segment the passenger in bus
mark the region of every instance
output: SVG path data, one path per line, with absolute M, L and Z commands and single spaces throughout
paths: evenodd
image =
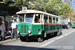
M 39 24 L 41 21 L 40 17 L 38 20 Z
M 5 30 L 5 26 L 2 22 L 2 19 L 0 17 L 0 26 L 1 36 L 1 40 L 4 41 L 4 37 L 5 33 L 4 35 Z
M 17 40 L 17 24 L 16 20 L 13 20 L 11 26 L 12 28 L 11 39 L 15 37 Z

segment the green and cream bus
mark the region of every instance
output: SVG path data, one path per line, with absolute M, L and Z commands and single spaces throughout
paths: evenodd
M 24 40 L 28 41 L 30 39 L 37 39 L 38 42 L 42 42 L 43 41 L 46 36 L 47 38 L 47 34 L 56 35 L 60 35 L 62 31 L 62 28 L 60 22 L 60 17 L 52 14 L 46 13 L 41 11 L 31 10 L 28 10 L 24 11 L 20 11 L 16 13 L 18 16 L 18 24 L 19 22 L 18 27 L 18 33 L 20 36 L 20 40 L 22 41 L 26 41 Z

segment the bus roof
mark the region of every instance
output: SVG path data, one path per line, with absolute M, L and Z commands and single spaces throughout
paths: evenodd
M 61 17 L 53 14 L 52 14 L 41 11 L 33 10 L 27 10 L 25 11 L 20 11 L 15 14 L 20 14 L 31 13 L 38 13 L 45 14 L 55 17 Z

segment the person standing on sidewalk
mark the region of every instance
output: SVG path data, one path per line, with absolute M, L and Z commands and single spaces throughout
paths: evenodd
M 0 26 L 1 36 L 1 40 L 4 41 L 5 30 L 5 26 L 2 22 L 2 19 L 0 17 Z
M 12 39 L 15 37 L 17 40 L 17 24 L 16 20 L 13 20 L 11 25 L 12 29 L 11 38 Z

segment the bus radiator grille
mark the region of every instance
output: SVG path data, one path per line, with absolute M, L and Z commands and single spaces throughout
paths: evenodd
M 26 25 L 21 25 L 21 33 L 26 33 Z

